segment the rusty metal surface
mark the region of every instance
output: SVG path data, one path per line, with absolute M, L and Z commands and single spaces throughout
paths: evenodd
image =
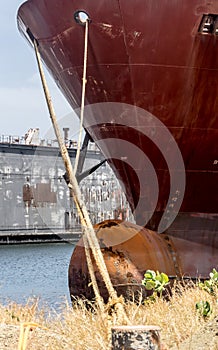
M 216 260 L 218 250 L 210 246 L 206 246 L 201 244 L 163 235 L 158 234 L 134 224 L 117 220 L 107 220 L 95 226 L 95 230 L 100 243 L 105 262 L 113 284 L 119 294 L 123 294 L 127 299 L 134 292 L 142 291 L 146 296 L 146 291 L 141 287 L 141 282 L 147 269 L 157 270 L 161 272 L 165 272 L 169 277 L 185 277 L 196 278 L 197 276 L 207 278 L 209 273 L 213 267 L 218 267 Z M 91 300 L 94 296 L 93 291 L 91 286 L 89 286 L 90 281 L 82 238 L 75 248 L 70 262 L 69 271 L 69 282 L 70 294 L 74 296 L 84 296 Z M 94 269 L 101 294 L 106 301 L 108 295 L 105 287 L 94 260 L 93 263 Z
M 163 267 L 171 273 L 169 274 L 175 275 L 175 272 L 170 255 L 166 249 L 166 245 L 159 237 L 145 229 L 133 224 L 120 221 L 107 221 L 94 226 L 99 240 L 106 265 L 110 275 L 111 280 L 118 293 L 128 297 L 131 291 L 141 290 L 141 281 L 143 278 L 143 272 L 152 265 L 156 269 L 162 269 Z M 74 296 L 84 296 L 90 299 L 94 296 L 91 287 L 87 287 L 90 281 L 86 261 L 82 238 L 75 248 L 71 260 L 69 270 L 69 280 L 70 294 Z M 107 300 L 107 291 L 102 280 L 94 261 L 93 262 L 95 273 L 102 297 Z
M 178 258 L 178 264 L 183 277 L 191 277 L 196 280 L 199 277 L 205 279 L 209 279 L 209 274 L 212 270 L 214 268 L 218 269 L 218 248 L 213 245 L 204 244 L 171 236 L 171 239 L 174 245 Z M 215 239 L 215 233 L 214 236 Z
M 23 200 L 25 203 L 26 201 L 29 206 L 32 205 L 36 207 L 43 204 L 44 203 L 57 203 L 57 196 L 55 191 L 51 191 L 51 184 L 50 182 L 48 183 L 38 183 L 37 182 L 35 186 L 30 186 L 29 184 L 25 184 L 23 187 Z

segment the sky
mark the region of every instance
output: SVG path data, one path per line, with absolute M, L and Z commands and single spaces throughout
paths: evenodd
M 39 128 L 41 137 L 43 137 L 51 127 L 50 119 L 39 75 L 34 51 L 18 30 L 16 17 L 19 6 L 25 1 L 19 0 L 10 0 L 8 1 L 2 1 L 0 15 L 0 135 L 12 135 L 23 136 L 31 128 Z M 70 114 L 77 124 L 77 118 L 73 117 L 72 110 L 70 106 L 53 81 L 48 72 L 46 76 L 56 115 L 58 119 Z

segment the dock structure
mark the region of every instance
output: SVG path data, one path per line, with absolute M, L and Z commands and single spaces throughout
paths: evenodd
M 0 232 L 0 245 L 22 244 L 45 243 L 69 243 L 74 245 L 78 242 L 82 235 L 81 228 L 76 226 L 74 229 L 69 231 L 65 230 L 60 230 L 60 232 L 56 231 L 54 232 L 47 230 L 48 231 L 42 230 L 43 231 L 33 230 L 13 231 L 9 230 L 9 231 L 5 230 Z
M 36 145 L 30 142 L 26 143 L 24 138 L 8 136 L 1 136 L 0 142 L 0 244 L 24 243 L 33 242 L 60 242 L 64 241 L 77 242 L 81 234 L 80 221 L 76 210 L 72 205 L 64 175 L 65 171 L 58 146 L 55 141 L 39 141 L 34 133 Z M 84 178 L 80 183 L 82 194 L 87 205 L 91 219 L 93 223 L 112 218 L 123 218 L 130 215 L 130 210 L 116 178 L 108 165 L 105 163 L 91 175 Z M 84 166 L 84 170 L 91 168 L 103 161 L 103 156 L 93 143 L 87 151 Z M 73 165 L 76 155 L 76 142 L 70 142 L 68 149 L 69 155 Z

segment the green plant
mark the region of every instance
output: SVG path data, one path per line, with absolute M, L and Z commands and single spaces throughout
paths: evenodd
M 200 302 L 196 303 L 196 308 L 201 316 L 205 317 L 205 318 L 210 316 L 212 312 L 212 309 L 210 303 L 207 301 L 205 301 L 201 300 Z
M 201 282 L 197 285 L 201 288 L 211 294 L 215 294 L 218 287 L 218 273 L 215 268 L 214 268 L 210 274 L 209 273 L 210 279 L 208 280 L 203 281 L 205 282 Z
M 156 272 L 152 270 L 147 270 L 144 275 L 144 279 L 142 281 L 142 285 L 144 285 L 147 290 L 153 290 L 155 294 L 155 297 L 158 293 L 161 297 L 162 295 L 162 294 L 165 289 L 166 285 L 170 284 L 169 283 L 169 279 L 167 275 L 165 273 L 157 271 Z

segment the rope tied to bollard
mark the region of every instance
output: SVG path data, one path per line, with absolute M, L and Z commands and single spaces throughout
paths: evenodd
M 119 298 L 112 284 L 97 238 L 86 207 L 82 199 L 81 193 L 75 174 L 76 166 L 74 172 L 73 170 L 68 151 L 61 135 L 59 127 L 52 102 L 47 85 L 43 69 L 37 41 L 34 38 L 34 47 L 39 71 L 44 92 L 51 120 L 55 134 L 57 138 L 61 154 L 65 167 L 66 172 L 69 178 L 69 188 L 72 192 L 72 196 L 76 205 L 82 224 L 82 229 L 85 239 L 84 241 L 86 254 L 87 263 L 96 299 L 100 309 L 103 310 L 103 302 L 98 289 L 93 269 L 92 261 L 88 251 L 90 249 L 103 280 L 108 291 L 110 303 L 114 304 L 114 310 L 118 315 L 119 319 L 122 324 L 129 324 L 129 320 L 126 314 L 123 301 Z M 83 77 L 83 96 L 81 110 L 83 114 L 84 108 L 85 89 L 86 79 L 86 71 Z M 85 41 L 85 45 L 87 48 L 88 32 L 88 21 L 86 22 Z M 87 58 L 87 53 L 85 55 Z
M 40 76 L 47 104 L 51 120 L 58 142 L 65 169 L 69 179 L 69 189 L 72 197 L 76 205 L 81 222 L 83 234 L 83 238 L 85 249 L 86 259 L 91 281 L 95 296 L 96 302 L 101 312 L 111 316 L 111 321 L 110 337 L 112 333 L 112 350 L 124 349 L 133 350 L 139 349 L 148 350 L 160 350 L 161 346 L 159 340 L 159 327 L 153 326 L 131 326 L 130 321 L 126 313 L 124 306 L 124 300 L 122 296 L 118 297 L 117 293 L 112 284 L 104 259 L 99 243 L 92 224 L 86 207 L 82 199 L 81 192 L 76 177 L 77 163 L 73 171 L 68 151 L 61 135 L 47 85 L 43 70 L 40 56 L 36 40 L 34 39 L 34 45 Z M 106 286 L 109 296 L 107 305 L 104 304 L 98 286 L 94 271 L 91 254 L 92 254 L 98 269 Z M 81 123 L 83 119 L 85 95 L 85 86 L 87 82 L 86 78 L 87 56 L 88 28 L 88 20 L 85 27 L 85 43 L 84 62 L 86 62 L 84 66 L 82 93 L 81 112 Z M 112 317 L 116 315 L 116 324 L 122 325 L 122 329 L 118 327 L 113 327 L 113 322 Z

